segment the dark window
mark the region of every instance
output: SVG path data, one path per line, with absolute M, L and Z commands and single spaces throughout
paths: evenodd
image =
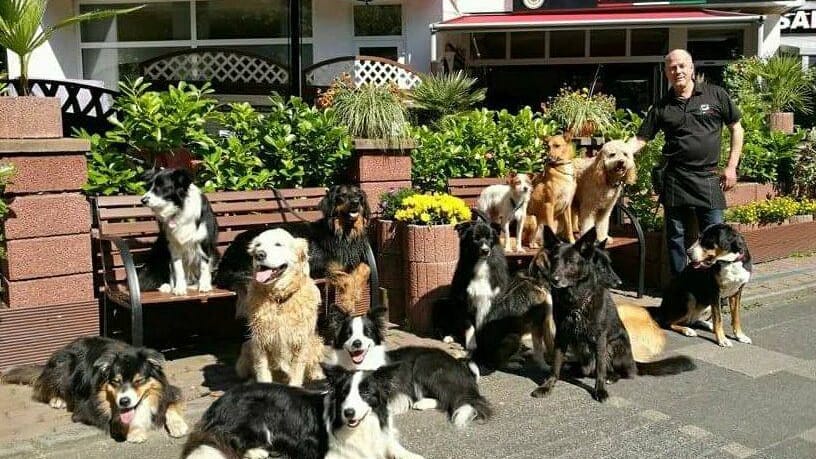
M 728 30 L 716 29 L 693 29 L 688 31 L 688 38 L 687 49 L 695 61 L 706 60 L 730 60 L 739 58 L 743 53 L 743 43 L 744 33 L 742 29 L 732 29 Z
M 608 30 L 590 30 L 590 56 L 595 57 L 620 56 L 625 56 L 626 52 L 626 29 L 612 29 Z
M 549 56 L 553 58 L 566 57 L 585 57 L 585 32 L 582 30 L 570 30 L 568 31 L 554 31 L 550 32 Z
M 510 38 L 511 42 L 511 58 L 545 58 L 545 32 L 519 32 L 512 33 Z
M 362 36 L 397 36 L 402 35 L 402 14 L 401 5 L 355 5 L 353 10 L 354 22 L 354 35 L 359 37 Z
M 630 54 L 633 56 L 665 56 L 668 52 L 668 39 L 669 33 L 668 29 L 631 29 L 631 46 Z
M 475 59 L 504 59 L 506 56 L 506 34 L 502 32 L 498 33 L 477 33 L 473 34 L 473 40 L 471 44 L 471 57 Z
M 166 3 L 148 3 L 144 8 L 131 13 L 97 21 L 83 21 L 80 26 L 82 42 L 143 41 L 182 40 L 191 39 L 190 8 L 190 2 L 168 2 Z M 80 6 L 80 11 L 84 13 L 96 10 L 111 9 L 122 9 L 140 5 L 140 3 L 126 4 L 89 4 Z
M 359 47 L 359 55 L 370 56 L 376 56 L 381 57 L 395 61 L 397 61 L 399 56 L 397 47 L 377 46 L 371 46 L 367 47 Z

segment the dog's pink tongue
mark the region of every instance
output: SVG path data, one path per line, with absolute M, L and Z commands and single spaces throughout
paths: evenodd
M 256 272 L 255 278 L 258 282 L 262 283 L 266 283 L 273 275 L 275 271 L 271 269 L 267 269 L 269 270 L 265 270 Z
M 120 412 L 120 420 L 122 424 L 128 425 L 131 423 L 135 416 L 135 411 L 136 410 L 132 409 L 131 410 Z

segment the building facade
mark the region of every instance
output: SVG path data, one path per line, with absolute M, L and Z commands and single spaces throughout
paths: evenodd
M 59 31 L 49 43 L 35 52 L 31 65 L 32 77 L 92 80 L 113 89 L 120 80 L 138 75 L 140 64 L 152 58 L 191 48 L 229 48 L 259 54 L 289 67 L 293 62 L 301 71 L 310 65 L 340 56 L 375 55 L 396 60 L 420 72 L 465 68 L 477 75 L 489 90 L 489 105 L 513 108 L 522 105 L 536 106 L 564 85 L 579 87 L 594 83 L 604 91 L 616 95 L 623 107 L 644 108 L 666 89 L 660 66 L 664 54 L 671 48 L 687 48 L 696 58 L 699 71 L 716 81 L 724 64 L 742 55 L 771 55 L 780 48 L 783 25 L 792 20 L 785 14 L 806 4 L 802 1 L 676 1 L 643 3 L 614 0 L 304 0 L 141 0 L 50 0 L 46 23 L 54 23 L 65 16 L 98 8 L 113 8 L 145 3 L 147 7 L 135 13 Z M 16 61 L 8 55 L 9 74 L 14 77 L 18 71 Z

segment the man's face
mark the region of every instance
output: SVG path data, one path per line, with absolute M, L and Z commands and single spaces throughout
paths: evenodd
M 691 84 L 694 67 L 692 61 L 688 56 L 681 53 L 671 54 L 665 62 L 665 71 L 667 79 L 676 91 L 681 90 Z

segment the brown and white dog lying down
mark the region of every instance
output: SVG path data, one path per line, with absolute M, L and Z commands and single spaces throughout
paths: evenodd
M 152 349 L 132 346 L 126 343 L 103 337 L 84 337 L 75 340 L 53 354 L 45 365 L 27 365 L 9 369 L 0 377 L 0 381 L 7 384 L 33 384 L 33 399 L 48 404 L 55 409 L 67 408 L 72 414 L 72 421 L 91 425 L 110 432 L 113 438 L 138 443 L 146 440 L 149 431 L 155 428 L 166 428 L 171 437 L 180 437 L 186 435 L 188 429 L 183 416 L 183 397 L 180 389 L 169 383 L 163 370 L 164 358 L 162 354 Z
M 279 228 L 265 231 L 253 239 L 248 250 L 253 260 L 253 274 L 247 293 L 246 304 L 251 338 L 242 347 L 241 354 L 236 365 L 236 372 L 240 378 L 254 377 L 258 382 L 280 382 L 295 386 L 302 386 L 305 378 L 312 380 L 323 378 L 320 364 L 323 354 L 323 343 L 316 331 L 318 308 L 321 302 L 321 293 L 309 275 L 308 243 L 305 239 L 295 238 L 285 230 Z
M 592 228 L 596 228 L 598 240 L 606 240 L 608 244 L 612 242 L 609 236 L 609 219 L 615 204 L 620 198 L 624 185 L 636 183 L 637 173 L 633 154 L 627 143 L 621 140 L 613 140 L 606 143 L 594 158 L 580 158 L 575 160 L 575 165 L 577 184 L 572 206 L 573 220 L 578 222 L 577 226 L 580 234 L 584 234 Z

